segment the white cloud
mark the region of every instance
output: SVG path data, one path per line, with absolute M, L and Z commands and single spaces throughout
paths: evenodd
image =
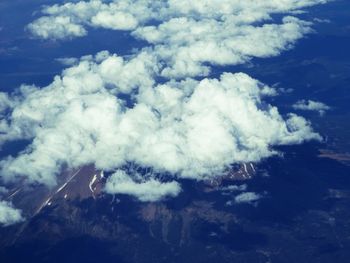
M 157 27 L 153 26 L 143 27 L 139 28 L 133 32 L 133 35 L 138 38 L 144 39 L 155 46 L 154 51 L 161 61 L 165 61 L 167 65 L 162 71 L 162 75 L 168 77 L 177 78 L 187 76 L 207 75 L 210 69 L 205 63 L 217 65 L 232 65 L 244 63 L 255 57 L 263 58 L 278 55 L 282 51 L 290 48 L 294 42 L 310 31 L 309 24 L 293 17 L 284 17 L 282 24 L 265 24 L 261 26 L 253 26 L 249 24 L 236 24 L 233 18 L 228 18 L 223 21 L 213 19 L 197 20 L 190 18 L 181 17 L 172 19 L 161 24 Z
M 240 185 L 230 185 L 226 187 L 224 187 L 220 190 L 225 191 L 246 191 L 248 186 L 246 185 L 248 184 L 244 184 Z
M 29 25 L 28 28 L 31 32 L 35 32 L 35 36 L 46 39 L 50 38 L 55 39 L 66 38 L 81 37 L 87 35 L 87 32 L 83 26 L 79 24 L 74 23 L 71 18 L 72 17 L 66 16 L 61 16 L 49 17 L 45 16 L 40 18 L 34 23 Z
M 98 27 L 115 30 L 132 30 L 147 24 L 149 22 L 156 20 L 163 22 L 170 19 L 180 17 L 190 17 L 196 20 L 214 19 L 217 20 L 228 20 L 236 24 L 250 24 L 264 20 L 271 19 L 270 15 L 277 13 L 291 13 L 305 7 L 328 2 L 325 0 L 285 0 L 281 1 L 267 0 L 263 1 L 251 0 L 246 1 L 232 0 L 208 0 L 204 1 L 170 0 L 164 1 L 142 0 L 116 0 L 106 3 L 100 0 L 92 0 L 88 1 L 82 1 L 75 3 L 67 3 L 60 5 L 46 6 L 41 12 L 45 15 L 29 25 L 29 28 L 36 36 L 47 39 L 47 38 L 60 39 L 70 37 L 77 37 L 87 35 L 87 27 Z
M 177 196 L 181 191 L 180 184 L 174 181 L 172 182 L 161 182 L 153 178 L 145 180 L 142 175 L 136 175 L 140 182 L 136 182 L 130 177 L 132 176 L 123 171 L 118 169 L 113 175 L 108 178 L 105 189 L 107 193 L 112 194 L 124 194 L 131 195 L 137 197 L 140 201 L 145 202 L 152 202 L 159 201 L 167 197 L 172 197 Z
M 275 154 L 272 146 L 300 143 L 306 140 L 319 139 L 306 120 L 295 115 L 290 115 L 285 121 L 274 106 L 262 104 L 262 98 L 276 93 L 271 89 L 242 73 L 236 74 L 224 73 L 220 79 L 187 80 L 179 82 L 171 81 L 165 84 L 153 86 L 148 74 L 134 76 L 139 70 L 126 70 L 135 60 L 125 61 L 114 55 L 105 56 L 103 60 L 100 53 L 94 60 L 85 58 L 77 65 L 67 69 L 49 86 L 41 89 L 33 87 L 22 87 L 22 95 L 14 98 L 17 103 L 7 119 L 0 137 L 0 142 L 25 137 L 32 141 L 25 151 L 14 157 L 10 157 L 1 161 L 2 175 L 5 180 L 12 180 L 22 175 L 29 181 L 53 185 L 56 181 L 55 175 L 59 174 L 63 165 L 72 168 L 94 163 L 98 169 L 112 170 L 129 163 L 152 168 L 158 172 L 168 172 L 177 177 L 203 179 L 221 174 L 231 163 L 256 162 Z M 134 85 L 139 86 L 141 91 L 134 98 L 134 105 L 128 107 L 118 94 L 124 91 L 132 92 Z M 132 74 L 126 77 L 117 77 L 126 74 Z M 145 72 L 142 65 L 139 72 Z M 109 75 L 116 69 L 115 74 Z
M 45 15 L 39 18 L 32 23 L 28 25 L 28 29 L 36 36 L 45 39 L 61 39 L 77 37 L 81 37 L 87 35 L 87 27 L 105 28 L 115 30 L 131 30 L 136 28 L 140 22 L 146 19 L 150 19 L 152 15 L 152 11 L 148 6 L 153 2 L 143 0 L 137 1 L 129 0 L 113 1 L 110 3 L 105 3 L 99 0 L 94 0 L 90 1 L 82 1 L 75 3 L 71 3 L 69 2 L 62 5 L 45 6 L 41 12 Z
M 21 222 L 24 220 L 21 214 L 21 211 L 17 209 L 14 208 L 11 203 L 4 201 L 0 201 L 0 225 L 4 226 L 8 226 L 13 224 Z
M 253 0 L 245 1 L 234 0 L 178 1 L 171 0 L 163 1 L 139 0 L 120 0 L 107 3 L 97 0 L 84 2 L 68 3 L 46 7 L 42 10 L 43 15 L 28 26 L 33 35 L 46 39 L 62 39 L 82 36 L 86 36 L 89 27 L 131 31 L 133 36 L 147 41 L 152 46 L 146 50 L 158 59 L 158 63 L 164 64 L 160 75 L 171 78 L 179 78 L 189 76 L 209 75 L 210 67 L 206 64 L 221 65 L 232 65 L 244 63 L 255 57 L 261 58 L 278 55 L 283 51 L 292 47 L 294 43 L 304 35 L 311 31 L 309 23 L 287 15 L 301 8 L 327 2 L 323 0 L 306 0 L 302 1 L 290 0 L 276 1 L 272 0 L 260 1 Z M 272 19 L 271 15 L 279 13 L 286 14 L 281 23 Z
M 234 198 L 234 202 L 238 204 L 244 203 L 248 203 L 250 204 L 255 203 L 262 198 L 262 195 L 252 192 L 246 192 L 238 195 Z
M 310 100 L 301 100 L 297 102 L 292 107 L 297 110 L 315 111 L 319 112 L 320 115 L 322 115 L 327 111 L 331 109 L 329 106 L 321 102 Z
M 117 30 L 131 30 L 137 27 L 138 22 L 137 20 L 132 14 L 121 12 L 99 11 L 93 18 L 92 16 L 91 22 L 93 26 L 98 27 L 107 28 Z

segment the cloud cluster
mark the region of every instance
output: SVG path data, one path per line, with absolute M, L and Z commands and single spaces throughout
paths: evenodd
M 0 142 L 24 138 L 32 141 L 25 151 L 14 157 L 10 157 L 0 162 L 2 175 L 6 181 L 23 175 L 28 181 L 54 185 L 62 166 L 76 167 L 92 163 L 99 169 L 112 170 L 128 163 L 133 163 L 145 167 L 151 167 L 158 172 L 169 172 L 179 177 L 202 179 L 221 174 L 231 163 L 257 162 L 274 154 L 273 146 L 300 143 L 306 140 L 320 138 L 312 130 L 308 122 L 301 117 L 292 114 L 284 120 L 276 108 L 262 102 L 263 97 L 274 95 L 275 91 L 243 73 L 225 73 L 218 79 L 171 81 L 153 86 L 147 74 L 135 74 L 147 71 L 143 65 L 140 71 L 129 69 L 130 63 L 134 63 L 135 58 L 123 63 L 122 58 L 102 53 L 93 58 L 83 58 L 79 64 L 65 70 L 62 76 L 57 76 L 54 82 L 47 87 L 40 89 L 34 87 L 22 86 L 20 93 L 7 103 L 15 105 L 1 122 L 2 132 Z M 131 106 L 117 96 L 125 91 L 131 92 L 135 84 L 140 86 Z
M 282 51 L 291 47 L 294 42 L 310 31 L 309 24 L 296 18 L 288 16 L 283 19 L 282 24 L 265 24 L 261 26 L 254 26 L 250 24 L 236 24 L 231 19 L 219 20 L 211 19 L 197 20 L 185 17 L 178 18 L 174 18 L 157 26 L 147 26 L 139 28 L 132 33 L 135 37 L 145 40 L 154 45 L 154 51 L 162 62 L 164 60 L 167 65 L 162 71 L 161 74 L 166 77 L 175 78 L 190 76 L 202 76 L 206 75 L 210 72 L 210 68 L 207 64 L 224 66 L 244 63 L 255 57 L 262 58 L 278 55 Z
M 278 55 L 281 51 L 291 48 L 295 42 L 311 30 L 309 23 L 290 16 L 285 16 L 280 23 L 272 20 L 272 15 L 282 13 L 287 14 L 305 7 L 326 2 L 326 0 L 306 0 L 300 1 L 290 0 L 276 1 L 272 0 L 262 1 L 251 0 L 247 1 L 232 0 L 180 1 L 169 0 L 165 1 L 137 0 L 130 0 L 112 1 L 107 3 L 97 0 L 92 0 L 87 2 L 69 3 L 46 7 L 41 11 L 44 15 L 33 22 L 27 27 L 35 36 L 46 39 L 63 39 L 84 36 L 88 34 L 88 28 L 104 28 L 114 30 L 124 30 L 131 31 L 131 35 L 139 39 L 145 40 L 152 46 L 146 50 L 156 56 L 160 63 L 165 64 L 160 73 L 163 77 L 176 78 L 191 76 L 204 76 L 209 74 L 211 68 L 206 64 L 219 65 L 231 65 L 244 63 L 255 57 L 261 58 Z
M 4 226 L 8 226 L 13 224 L 21 222 L 24 220 L 21 214 L 20 210 L 17 209 L 13 207 L 11 203 L 4 201 L 0 201 L 0 225 Z
M 34 22 L 28 25 L 28 29 L 40 38 L 49 39 L 59 39 L 79 37 L 87 35 L 86 27 L 98 27 L 116 30 L 133 30 L 138 24 L 140 19 L 149 13 L 146 1 L 115 1 L 108 4 L 101 1 L 92 0 L 87 2 L 83 1 L 76 3 L 70 3 L 70 2 L 60 5 L 47 6 L 41 11 L 45 16 L 41 17 Z
M 294 109 L 298 110 L 315 111 L 319 112 L 320 115 L 322 115 L 327 111 L 331 109 L 329 106 L 321 102 L 310 100 L 298 100 L 293 106 Z
M 274 146 L 296 144 L 313 139 L 320 139 L 305 119 L 292 113 L 281 117 L 277 108 L 265 102 L 264 98 L 277 95 L 276 90 L 265 85 L 243 73 L 223 73 L 219 79 L 204 77 L 209 74 L 211 65 L 232 65 L 245 62 L 254 57 L 267 57 L 277 55 L 282 51 L 291 47 L 295 41 L 310 31 L 310 24 L 295 17 L 285 16 L 280 23 L 272 21 L 271 14 L 286 13 L 308 6 L 326 2 L 322 0 L 244 1 L 235 0 L 175 1 L 125 0 L 105 2 L 94 0 L 46 7 L 43 11 L 45 15 L 28 26 L 32 33 L 41 38 L 61 39 L 86 35 L 89 27 L 117 30 L 129 30 L 133 36 L 147 41 L 149 45 L 126 58 L 105 51 L 78 59 L 60 59 L 68 66 L 48 87 L 23 86 L 11 95 L 0 92 L 0 144 L 21 139 L 28 139 L 29 145 L 24 151 L 0 161 L 1 176 L 3 181 L 25 180 L 30 183 L 41 183 L 50 186 L 54 185 L 63 167 L 74 168 L 93 163 L 99 169 L 116 173 L 107 182 L 106 191 L 110 193 L 121 193 L 134 195 L 142 201 L 154 201 L 167 196 L 175 196 L 181 189 L 176 180 L 182 178 L 206 179 L 223 174 L 232 163 L 256 162 L 275 154 Z M 119 169 L 131 163 L 143 167 L 151 168 L 154 174 L 166 173 L 171 177 L 168 183 L 162 182 L 152 175 L 142 179 L 127 174 Z M 162 84 L 157 81 L 162 76 Z

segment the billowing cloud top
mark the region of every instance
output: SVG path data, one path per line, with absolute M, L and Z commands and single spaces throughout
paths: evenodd
M 321 0 L 246 1 L 224 0 L 189 1 L 179 0 L 158 1 L 138 0 L 104 1 L 91 1 L 50 6 L 43 9 L 45 15 L 28 26 L 32 33 L 41 38 L 59 39 L 86 36 L 90 27 L 132 31 L 131 36 L 148 41 L 149 45 L 126 58 L 104 51 L 95 55 L 69 60 L 73 65 L 66 69 L 47 87 L 23 86 L 13 94 L 0 93 L 0 110 L 3 117 L 0 123 L 0 143 L 21 139 L 30 141 L 29 146 L 15 157 L 10 156 L 0 162 L 2 180 L 13 181 L 20 178 L 30 182 L 54 185 L 63 167 L 74 168 L 93 163 L 98 169 L 115 172 L 108 181 L 106 191 L 112 193 L 123 193 L 135 195 L 142 201 L 154 201 L 166 196 L 174 196 L 181 191 L 177 178 L 193 178 L 201 180 L 222 174 L 231 163 L 256 162 L 275 154 L 274 146 L 300 143 L 306 140 L 320 139 L 305 119 L 294 114 L 281 117 L 277 108 L 264 102 L 264 97 L 277 95 L 276 91 L 243 73 L 223 73 L 219 79 L 206 78 L 212 65 L 232 65 L 246 62 L 252 58 L 274 56 L 291 47 L 297 40 L 310 31 L 311 24 L 294 17 L 286 16 L 278 24 L 270 16 L 276 13 L 288 13 L 304 7 L 325 2 Z M 138 166 L 152 168 L 153 174 L 168 173 L 172 178 L 170 182 L 161 182 L 154 176 L 129 175 L 119 169 L 131 163 Z M 163 76 L 162 84 L 155 81 Z

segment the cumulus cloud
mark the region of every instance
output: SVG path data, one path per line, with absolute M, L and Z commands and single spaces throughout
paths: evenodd
M 137 197 L 140 201 L 145 202 L 152 202 L 161 200 L 166 197 L 172 197 L 177 196 L 181 191 L 180 184 L 174 181 L 172 182 L 161 182 L 153 178 L 145 180 L 142 175 L 134 175 L 134 177 L 138 177 L 139 182 L 135 182 L 131 177 L 131 175 L 121 170 L 117 170 L 113 175 L 108 178 L 106 185 L 106 192 L 112 194 L 126 194 L 131 195 Z
M 265 24 L 261 26 L 253 26 L 250 24 L 236 24 L 234 20 L 228 18 L 223 21 L 213 19 L 197 20 L 190 18 L 181 17 L 172 19 L 163 23 L 158 26 L 148 26 L 139 28 L 133 32 L 134 36 L 145 40 L 154 45 L 155 52 L 161 61 L 165 61 L 167 65 L 162 71 L 162 75 L 168 77 L 177 78 L 187 76 L 207 75 L 210 71 L 209 67 L 204 64 L 209 63 L 215 65 L 232 65 L 244 63 L 255 57 L 263 58 L 278 55 L 282 51 L 291 47 L 294 42 L 310 31 L 309 24 L 294 17 L 287 17 L 283 18 L 282 24 Z
M 42 10 L 43 16 L 31 23 L 28 27 L 35 36 L 46 39 L 63 39 L 87 35 L 88 28 L 104 28 L 114 30 L 124 30 L 131 31 L 132 36 L 146 41 L 152 46 L 146 49 L 158 58 L 160 64 L 165 64 L 161 71 L 163 77 L 178 78 L 189 76 L 204 76 L 209 74 L 211 68 L 206 64 L 221 65 L 231 65 L 244 63 L 255 57 L 261 58 L 278 55 L 283 51 L 292 47 L 294 43 L 304 35 L 311 31 L 309 23 L 288 15 L 283 18 L 282 22 L 274 21 L 270 15 L 279 13 L 288 14 L 305 7 L 327 2 L 324 0 L 309 0 L 299 1 L 291 0 L 275 1 L 271 0 L 265 1 L 214 0 L 198 1 L 183 0 L 179 1 L 169 0 L 165 1 L 133 0 L 112 1 L 108 3 L 96 0 L 86 2 L 68 3 L 46 7 Z
M 88 35 L 89 27 L 131 31 L 132 36 L 146 41 L 148 45 L 126 58 L 105 51 L 77 59 L 61 59 L 68 67 L 46 87 L 22 86 L 13 94 L 0 93 L 0 144 L 25 138 L 29 143 L 26 149 L 15 156 L 9 156 L 0 162 L 1 176 L 4 181 L 25 180 L 30 183 L 41 183 L 50 186 L 54 185 L 63 167 L 72 168 L 93 164 L 99 169 L 116 173 L 107 182 L 106 191 L 110 193 L 121 193 L 134 195 L 142 201 L 153 201 L 178 194 L 181 189 L 177 181 L 182 178 L 206 179 L 224 174 L 232 163 L 257 162 L 276 154 L 274 146 L 302 143 L 307 140 L 320 139 L 319 135 L 313 131 L 309 122 L 293 113 L 283 117 L 275 106 L 266 103 L 265 97 L 277 95 L 277 91 L 243 73 L 223 73 L 219 79 L 205 77 L 210 71 L 212 65 L 233 65 L 246 62 L 255 57 L 263 58 L 277 55 L 284 50 L 291 48 L 296 41 L 311 30 L 309 23 L 287 15 L 280 21 L 272 20 L 272 14 L 286 14 L 304 7 L 326 2 L 322 0 L 245 1 L 235 0 L 176 1 L 126 0 L 104 2 L 93 0 L 49 6 L 42 10 L 43 15 L 28 26 L 33 35 L 46 39 L 63 39 Z M 127 174 L 118 169 L 129 164 L 150 168 L 155 174 L 166 173 L 170 182 L 162 182 L 152 175 L 145 178 L 135 178 L 135 174 Z M 157 82 L 161 76 L 162 83 Z
M 311 111 L 315 111 L 319 112 L 320 115 L 322 115 L 327 111 L 331 109 L 329 106 L 321 102 L 310 100 L 298 100 L 293 106 L 294 109 L 299 110 Z
M 272 146 L 300 143 L 306 140 L 319 138 L 304 118 L 292 114 L 285 119 L 278 113 L 278 109 L 261 101 L 266 96 L 271 96 L 275 94 L 274 90 L 243 73 L 225 73 L 218 79 L 171 81 L 161 84 L 154 84 L 146 73 L 144 64 L 139 69 L 129 70 L 130 63 L 134 63 L 134 58 L 126 62 L 115 55 L 103 56 L 104 52 L 91 59 L 85 58 L 77 65 L 67 69 L 48 86 L 41 89 L 23 86 L 13 99 L 15 105 L 5 119 L 0 139 L 0 143 L 25 137 L 33 142 L 16 157 L 9 157 L 0 162 L 2 175 L 5 180 L 10 180 L 23 175 L 28 181 L 54 185 L 63 165 L 72 168 L 92 163 L 99 169 L 112 170 L 128 163 L 133 163 L 145 167 L 151 167 L 158 172 L 167 172 L 183 178 L 203 179 L 221 174 L 231 163 L 257 162 L 276 153 Z M 134 85 L 139 86 L 139 92 L 135 95 L 133 103 L 128 106 L 126 102 L 117 96 L 124 92 L 132 92 Z
M 36 23 L 28 25 L 28 28 L 38 36 L 45 39 L 50 38 L 55 39 L 62 38 L 66 38 L 81 37 L 86 35 L 87 31 L 81 25 L 77 24 L 72 21 L 71 17 L 67 16 L 57 16 L 53 17 L 42 17 L 37 20 Z
M 4 201 L 0 201 L 0 225 L 4 226 L 8 226 L 13 224 L 21 222 L 24 220 L 21 214 L 21 211 L 13 207 L 11 203 Z
M 279 1 L 269 0 L 263 1 L 251 0 L 245 1 L 233 0 L 217 0 L 195 1 L 182 0 L 178 1 L 172 0 L 163 1 L 143 0 L 114 0 L 107 3 L 100 0 L 91 0 L 74 3 L 69 2 L 61 5 L 45 6 L 42 11 L 43 16 L 39 18 L 28 26 L 31 31 L 37 36 L 42 38 L 46 38 L 60 39 L 70 37 L 78 37 L 86 35 L 89 27 L 112 29 L 113 30 L 132 30 L 152 22 L 153 21 L 164 21 L 179 17 L 189 17 L 199 20 L 211 19 L 222 20 L 228 20 L 235 24 L 253 23 L 265 20 L 270 19 L 272 14 L 279 13 L 290 13 L 305 7 L 328 2 L 325 0 L 287 0 Z
M 82 1 L 75 3 L 70 3 L 70 2 L 60 5 L 46 6 L 41 12 L 45 15 L 28 25 L 28 29 L 36 36 L 45 39 L 60 39 L 77 37 L 81 37 L 87 35 L 87 31 L 86 27 L 93 27 L 110 29 L 115 30 L 131 30 L 136 28 L 139 23 L 146 19 L 150 19 L 152 15 L 152 11 L 149 7 L 152 2 L 143 0 L 137 1 L 131 0 L 113 1 L 109 3 L 104 3 L 104 1 L 94 0 L 90 1 Z

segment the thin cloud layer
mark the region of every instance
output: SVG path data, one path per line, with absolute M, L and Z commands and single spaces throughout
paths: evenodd
M 223 174 L 232 163 L 258 162 L 275 154 L 274 146 L 297 144 L 320 137 L 305 119 L 292 113 L 281 117 L 277 108 L 265 102 L 265 97 L 277 96 L 276 90 L 265 85 L 243 73 L 223 73 L 219 79 L 204 77 L 210 73 L 211 65 L 233 65 L 246 62 L 255 57 L 263 58 L 277 55 L 284 50 L 291 48 L 296 41 L 311 30 L 311 24 L 294 17 L 286 16 L 278 23 L 271 18 L 272 14 L 287 13 L 309 6 L 326 2 L 321 0 L 247 1 L 217 0 L 197 1 L 175 1 L 123 0 L 106 3 L 97 0 L 45 7 L 42 16 L 27 27 L 35 36 L 47 39 L 64 39 L 88 35 L 89 28 L 101 28 L 131 31 L 132 36 L 146 41 L 150 44 L 127 58 L 103 51 L 96 55 L 61 61 L 69 66 L 46 87 L 24 86 L 12 94 L 0 93 L 0 144 L 25 138 L 29 143 L 27 148 L 15 156 L 9 156 L 0 162 L 2 180 L 9 182 L 19 180 L 53 186 L 64 167 L 73 168 L 93 164 L 99 169 L 114 172 L 107 183 L 106 192 L 135 195 L 140 201 L 154 201 L 179 194 L 181 188 L 177 180 L 183 178 L 202 180 Z M 131 163 L 141 167 L 151 168 L 154 174 L 165 173 L 170 176 L 170 183 L 161 182 L 153 174 L 135 181 L 134 174 L 129 175 L 119 169 Z M 163 76 L 162 84 L 155 81 Z
M 254 192 L 246 192 L 238 195 L 234 198 L 234 202 L 237 204 L 247 203 L 249 204 L 253 204 L 255 203 L 263 197 L 263 196 Z

